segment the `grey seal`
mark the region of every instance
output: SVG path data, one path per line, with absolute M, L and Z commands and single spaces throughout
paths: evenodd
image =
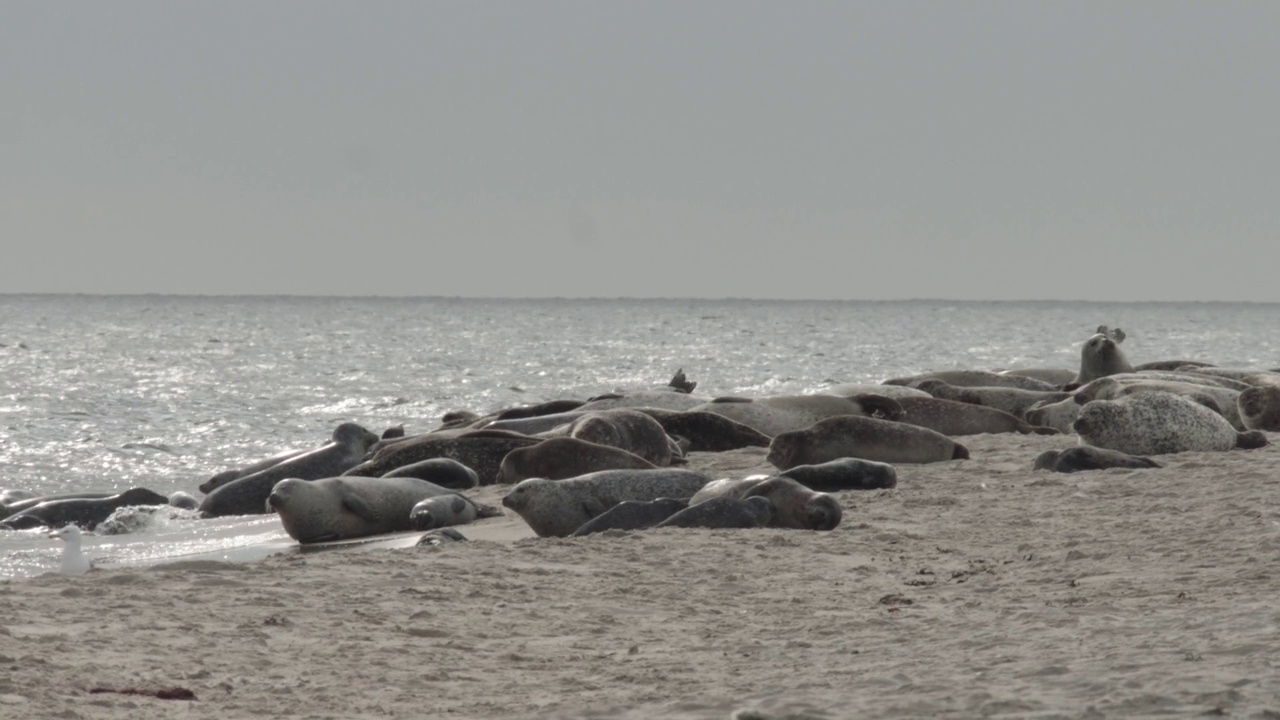
M 695 504 L 677 512 L 657 524 L 655 528 L 746 529 L 767 526 L 775 514 L 773 503 L 769 498 L 761 496 L 751 496 L 745 498 L 717 497 Z
M 623 501 L 585 523 L 573 532 L 571 536 L 584 536 L 610 530 L 637 530 L 650 528 L 688 507 L 688 500 L 675 498 L 660 498 L 650 501 Z
M 380 440 L 378 436 L 357 424 L 348 422 L 337 426 L 332 433 L 330 442 L 318 449 L 306 450 L 289 450 L 270 457 L 241 469 L 219 473 L 198 487 L 201 492 L 207 494 L 236 480 L 261 475 L 275 469 L 280 472 L 269 476 L 274 478 L 271 482 L 288 477 L 311 479 L 336 475 L 360 462 L 372 446 Z
M 498 484 L 513 484 L 528 478 L 538 477 L 556 480 L 574 477 L 598 471 L 614 469 L 655 469 L 654 464 L 628 451 L 571 437 L 548 438 L 537 445 L 513 449 L 502 460 L 497 478 Z
M 414 530 L 430 530 L 470 523 L 478 518 L 499 516 L 501 512 L 495 508 L 479 505 L 470 499 L 460 494 L 446 494 L 429 497 L 418 502 L 410 509 L 410 523 Z
M 737 480 L 733 479 L 723 479 L 710 483 L 693 496 L 689 502 L 691 509 L 714 498 L 732 498 L 742 500 L 753 497 L 763 497 L 768 499 L 772 506 L 772 513 L 767 521 L 768 527 L 829 531 L 838 526 L 842 518 L 842 508 L 838 500 L 829 494 L 812 490 L 789 477 L 760 475 Z
M 1082 385 L 1098 378 L 1121 373 L 1133 373 L 1134 369 L 1119 346 L 1126 337 L 1122 330 L 1118 328 L 1113 330 L 1104 325 L 1097 328 L 1097 333 L 1086 340 L 1082 348 L 1080 369 L 1072 384 Z
M 542 439 L 505 431 L 484 429 L 476 430 L 434 432 L 416 436 L 377 451 L 372 458 L 348 470 L 345 474 L 367 476 L 381 476 L 398 468 L 434 458 L 451 458 L 474 470 L 477 474 L 481 485 L 495 484 L 502 459 L 513 449 L 537 444 Z
M 886 385 L 900 385 L 915 387 L 923 380 L 936 379 L 958 387 L 1010 387 L 1040 391 L 1053 391 L 1058 389 L 1055 385 L 1030 377 L 1019 375 L 1007 375 L 995 372 L 982 370 L 952 370 L 950 371 L 936 371 L 910 376 L 888 379 L 882 382 Z
M 897 476 L 895 468 L 887 463 L 845 457 L 814 465 L 798 465 L 782 471 L 781 475 L 791 478 L 810 489 L 824 492 L 883 489 L 894 488 L 897 484 Z
M 688 440 L 688 452 L 720 452 L 748 447 L 767 447 L 772 438 L 758 430 L 715 413 L 692 410 L 680 411 L 642 407 L 635 409 L 656 419 L 668 435 L 674 437 L 678 436 Z
M 111 497 L 117 493 L 109 492 L 71 492 L 40 496 L 36 495 L 28 498 L 14 501 L 0 508 L 0 519 L 6 518 L 46 502 L 73 499 L 99 499 Z
M 1116 375 L 1096 379 L 1078 389 L 1074 395 L 1075 403 L 1082 405 L 1093 400 L 1111 400 L 1130 395 L 1161 392 L 1186 396 L 1218 412 L 1239 431 L 1245 429 L 1237 408 L 1238 391 L 1220 387 L 1167 380 L 1145 380 L 1139 375 Z
M 925 463 L 969 458 L 968 449 L 945 435 L 918 426 L 863 417 L 843 416 L 826 419 L 802 430 L 780 434 L 772 441 L 767 458 L 770 463 L 784 471 L 797 465 L 818 464 L 845 457 L 851 457 L 890 463 Z
M 630 408 L 622 408 L 614 410 L 588 412 L 576 418 L 566 425 L 540 434 L 541 437 L 569 437 L 624 450 L 660 467 L 672 465 L 673 449 L 677 458 L 679 453 L 659 422 L 649 415 Z
M 1223 451 L 1238 447 L 1248 449 L 1265 446 L 1268 441 L 1261 431 L 1238 432 L 1220 414 L 1189 398 L 1167 393 L 1151 393 L 1125 396 L 1114 400 L 1094 400 L 1083 406 L 1073 426 L 1084 444 L 1115 450 L 1132 455 L 1153 455 L 1193 451 Z
M 379 478 L 343 476 L 312 480 L 284 479 L 272 488 L 267 503 L 279 516 L 286 532 L 301 544 L 349 539 L 413 529 L 409 513 L 421 501 L 430 497 L 455 494 L 450 490 L 416 478 Z
M 121 507 L 168 505 L 168 498 L 145 488 L 133 488 L 118 494 L 101 498 L 78 498 L 46 501 L 10 516 L 0 523 L 0 527 L 11 529 L 27 529 L 39 527 L 58 527 L 73 524 L 85 530 L 91 530 Z
M 1114 468 L 1126 468 L 1137 469 L 1162 467 L 1158 463 L 1148 457 L 1136 456 L 1113 450 L 1085 445 L 1073 447 L 1060 451 L 1050 450 L 1043 452 L 1034 459 L 1033 469 L 1047 469 L 1055 472 L 1066 473 Z
M 457 490 L 475 489 L 480 483 L 478 474 L 470 468 L 454 459 L 443 457 L 438 457 L 402 466 L 386 473 L 381 477 L 413 477 L 431 482 L 442 487 Z
M 868 394 L 846 397 L 827 395 L 805 395 L 777 396 L 755 399 L 727 397 L 717 399 L 695 409 L 718 414 L 753 428 L 766 435 L 775 436 L 781 433 L 805 428 L 820 420 L 840 416 L 880 417 L 889 420 L 901 418 L 904 412 L 899 401 L 885 396 Z
M 263 514 L 267 512 L 265 503 L 275 483 L 288 478 L 311 480 L 339 475 L 360 463 L 371 446 L 380 440 L 377 435 L 354 423 L 343 423 L 333 433 L 333 441 L 321 448 L 283 461 L 258 472 L 239 478 L 213 489 L 201 502 L 199 509 L 203 517 L 217 517 L 233 515 Z
M 528 479 L 516 484 L 503 500 L 503 506 L 519 514 L 540 537 L 566 537 L 590 520 L 623 501 L 649 501 L 664 497 L 689 498 L 711 480 L 707 475 L 689 470 L 662 468 L 651 470 L 606 470 L 564 480 Z
M 200 501 L 190 494 L 183 491 L 176 491 L 168 496 L 168 505 L 181 509 L 194 511 L 198 509 Z
M 1251 430 L 1280 431 L 1280 386 L 1268 385 L 1253 387 L 1240 393 L 1237 399 L 1237 410 L 1245 427 Z
M 959 436 L 989 433 L 1059 434 L 1057 429 L 1041 426 L 1033 426 L 1020 418 L 998 409 L 972 404 L 936 398 L 904 398 L 898 399 L 906 413 L 900 422 L 930 429 L 947 436 Z
M 1053 403 L 1072 397 L 1072 393 L 1063 391 L 1033 391 L 1016 388 L 981 387 L 957 387 L 936 379 L 920 381 L 916 387 L 935 398 L 978 405 L 1003 411 L 1026 421 L 1025 412 L 1037 403 Z

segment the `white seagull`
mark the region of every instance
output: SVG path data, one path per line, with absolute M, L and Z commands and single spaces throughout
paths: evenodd
M 70 575 L 83 574 L 90 569 L 91 563 L 81 550 L 81 531 L 76 525 L 69 525 L 49 534 L 49 538 L 61 538 L 66 544 L 62 558 L 61 573 Z

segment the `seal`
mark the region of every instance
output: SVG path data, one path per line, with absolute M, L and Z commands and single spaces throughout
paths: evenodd
M 623 501 L 585 523 L 573 532 L 571 536 L 585 536 L 611 530 L 637 530 L 650 528 L 688 507 L 688 499 L 666 498 L 660 498 L 650 501 Z
M 747 498 L 715 497 L 691 506 L 679 511 L 657 524 L 654 528 L 746 529 L 767 526 L 775 514 L 773 504 L 769 498 L 761 496 L 752 496 Z
M 1003 411 L 1026 421 L 1025 413 L 1035 404 L 1056 402 L 1072 397 L 1072 393 L 1060 391 L 1049 392 L 1043 391 L 1032 391 L 1015 388 L 975 387 L 956 387 L 939 380 L 926 380 L 918 383 L 917 387 L 935 398 L 978 405 Z
M 383 475 L 382 477 L 412 477 L 428 481 L 445 488 L 456 490 L 472 489 L 479 485 L 479 476 L 474 470 L 451 458 L 439 457 L 399 467 Z
M 73 492 L 40 496 L 35 496 L 20 500 L 16 500 L 0 508 L 0 519 L 6 518 L 46 502 L 73 499 L 99 499 L 112 497 L 115 493 L 103 492 Z
M 1240 393 L 1237 399 L 1237 410 L 1246 429 L 1259 430 L 1275 432 L 1280 430 L 1280 386 L 1272 385 L 1264 385 L 1250 388 Z
M 922 427 L 865 417 L 844 416 L 829 418 L 802 430 L 780 434 L 773 439 L 767 458 L 771 464 L 783 471 L 798 465 L 823 463 L 845 457 L 851 457 L 890 463 L 926 463 L 969 458 L 968 449 L 944 435 Z
M 544 433 L 569 424 L 585 415 L 589 411 L 574 410 L 558 413 L 542 415 L 523 418 L 499 419 L 477 423 L 477 427 L 492 430 L 502 430 L 529 435 Z
M 1072 385 L 1082 385 L 1098 378 L 1121 373 L 1133 373 L 1134 369 L 1119 346 L 1126 337 L 1121 329 L 1117 328 L 1113 330 L 1104 325 L 1097 328 L 1097 333 L 1086 340 L 1082 348 L 1080 369 Z M 1069 386 L 1063 389 L 1074 389 Z
M 454 495 L 453 491 L 416 478 L 381 478 L 342 476 L 308 481 L 296 479 L 281 480 L 271 490 L 267 502 L 280 518 L 286 532 L 301 544 L 358 538 L 413 529 L 410 517 L 411 510 L 424 499 L 442 495 Z
M 634 454 L 616 447 L 606 446 L 572 437 L 548 438 L 536 445 L 514 449 L 503 458 L 496 480 L 501 484 L 513 484 L 529 478 L 537 477 L 555 480 L 570 478 L 598 471 L 616 469 L 655 469 L 654 464 Z
M 84 530 L 92 530 L 119 508 L 130 506 L 145 506 L 168 505 L 168 498 L 145 488 L 132 488 L 116 495 L 100 498 L 78 498 L 46 501 L 10 516 L 0 523 L 0 527 L 11 529 L 28 529 L 40 527 L 57 527 L 73 524 Z
M 818 394 L 846 397 L 868 394 L 872 394 L 897 399 L 904 397 L 928 397 L 930 393 L 912 386 L 891 384 L 883 384 L 879 385 L 844 383 L 821 389 Z
M 1020 368 L 1000 370 L 997 374 L 1004 375 L 1014 375 L 1032 378 L 1057 387 L 1074 381 L 1078 373 L 1074 370 L 1063 368 L 1032 367 L 1034 368 Z
M 826 493 L 813 491 L 790 477 L 758 475 L 739 480 L 724 479 L 709 483 L 690 499 L 690 509 L 714 498 L 732 498 L 742 500 L 753 497 L 763 497 L 768 499 L 772 506 L 772 514 L 767 523 L 769 527 L 829 531 L 838 526 L 842 518 L 842 508 L 838 500 Z
M 283 452 L 238 470 L 219 473 L 198 487 L 206 495 L 218 488 L 240 479 L 261 474 L 276 469 L 282 474 L 272 475 L 277 480 L 289 477 L 308 479 L 338 475 L 346 469 L 357 464 L 375 443 L 379 442 L 379 437 L 356 423 L 342 423 L 335 428 L 331 436 L 331 442 L 317 449 L 309 450 L 292 450 Z
M 0 507 L 7 506 L 8 504 L 37 497 L 35 493 L 28 491 L 17 489 L 6 489 L 0 492 Z
M 678 451 L 659 422 L 652 417 L 636 410 L 623 408 L 609 411 L 587 412 L 564 426 L 540 434 L 540 437 L 570 437 L 601 445 L 622 449 L 660 467 L 671 465 L 674 452 L 675 457 L 679 457 Z
M 937 371 L 910 376 L 885 380 L 882 384 L 915 387 L 920 381 L 932 379 L 941 380 L 956 387 L 1009 387 L 1039 391 L 1053 391 L 1058 389 L 1055 385 L 1030 377 L 1019 375 L 1007 375 L 985 370 L 953 370 L 951 371 Z
M 371 446 L 380 440 L 378 436 L 355 423 L 343 423 L 333 432 L 333 441 L 321 448 L 286 460 L 213 489 L 201 502 L 199 509 L 203 517 L 218 517 L 232 515 L 263 514 L 267 512 L 265 502 L 275 484 L 281 480 L 288 478 L 311 480 L 339 475 L 360 463 Z
M 494 414 L 493 420 L 498 421 L 531 418 L 564 413 L 577 410 L 583 405 L 585 401 L 570 399 L 560 399 L 529 406 L 525 406 L 506 408 Z
M 1134 366 L 1134 370 L 1138 372 L 1151 370 L 1162 371 L 1173 371 L 1185 367 L 1213 367 L 1212 364 L 1198 361 L 1178 360 L 1162 360 L 1143 363 Z
M 564 480 L 528 479 L 516 484 L 503 500 L 503 505 L 521 516 L 537 535 L 544 537 L 566 537 L 590 520 L 625 500 L 649 501 L 664 497 L 689 498 L 711 480 L 707 475 L 689 470 L 661 468 L 652 470 L 606 470 Z
M 1059 434 L 1058 430 L 1049 427 L 1033 426 L 1021 419 L 1001 410 L 984 406 L 931 397 L 927 398 L 904 398 L 898 399 L 906 413 L 900 422 L 923 427 L 948 436 L 961 436 L 988 433 Z
M 900 401 L 883 396 L 867 394 L 848 397 L 828 395 L 807 395 L 777 396 L 755 399 L 724 397 L 701 406 L 695 410 L 715 413 L 753 428 L 766 435 L 773 436 L 807 427 L 823 419 L 840 416 L 880 417 L 889 420 L 901 419 L 903 411 Z
M 1046 469 L 1054 472 L 1067 473 L 1115 468 L 1141 469 L 1146 468 L 1158 468 L 1162 466 L 1150 458 L 1131 455 L 1117 451 L 1090 446 L 1076 446 L 1060 451 L 1048 450 L 1035 457 L 1033 469 Z
M 183 491 L 176 491 L 168 496 L 168 505 L 180 509 L 193 511 L 198 510 L 200 501 L 190 494 Z
M 1063 400 L 1051 403 L 1043 401 L 1034 404 L 1025 412 L 1025 418 L 1028 423 L 1038 426 L 1051 427 L 1064 434 L 1073 433 L 1073 424 L 1079 413 L 1080 406 L 1075 402 L 1074 398 L 1070 396 Z
M 467 542 L 468 540 L 462 533 L 450 527 L 430 531 L 422 536 L 416 544 L 417 547 L 436 547 L 461 542 Z
M 1082 443 L 1135 455 L 1154 455 L 1192 451 L 1223 451 L 1238 447 L 1248 449 L 1265 446 L 1268 442 L 1264 433 L 1254 430 L 1239 433 L 1220 414 L 1186 397 L 1165 393 L 1146 393 L 1126 396 L 1113 400 L 1094 400 L 1084 405 L 1074 425 Z
M 445 494 L 427 498 L 414 505 L 410 511 L 410 524 L 414 530 L 430 530 L 470 523 L 479 517 L 492 517 L 502 514 L 497 509 L 480 506 L 461 494 Z
M 1078 389 L 1074 395 L 1075 402 L 1081 406 L 1093 400 L 1112 400 L 1131 395 L 1153 393 L 1169 393 L 1188 397 L 1205 406 L 1218 412 L 1239 431 L 1245 429 L 1237 408 L 1238 391 L 1220 387 L 1165 380 L 1145 380 L 1139 375 L 1116 375 L 1096 379 Z
M 649 407 L 681 411 L 693 409 L 709 401 L 708 397 L 683 393 L 658 390 L 624 393 L 612 393 L 595 396 L 578 409 L 585 411 L 597 411 L 627 408 Z
M 477 472 L 481 486 L 495 484 L 502 459 L 513 449 L 538 444 L 542 439 L 505 431 L 484 429 L 459 431 L 439 431 L 417 436 L 379 450 L 367 461 L 350 469 L 342 474 L 379 477 L 404 466 L 435 458 L 452 458 Z
M 676 411 L 657 408 L 635 408 L 658 421 L 668 436 L 685 438 L 688 442 L 688 448 L 682 448 L 682 452 L 721 452 L 748 447 L 767 447 L 772 438 L 755 429 L 715 413 L 698 411 Z
M 823 463 L 814 465 L 798 465 L 787 469 L 779 474 L 790 478 L 811 489 L 824 492 L 885 489 L 897 487 L 896 469 L 891 464 L 855 458 L 840 458 Z

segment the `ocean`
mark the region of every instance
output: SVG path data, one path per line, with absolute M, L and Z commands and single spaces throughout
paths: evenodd
M 410 434 L 430 430 L 450 409 L 477 411 L 663 384 L 682 368 L 701 394 L 752 396 L 820 392 L 824 387 L 949 368 L 1077 367 L 1080 344 L 1102 323 L 1126 331 L 1125 351 L 1133 363 L 1175 358 L 1246 367 L 1280 368 L 1280 304 L 886 301 L 633 300 L 403 298 L 0 295 L 0 488 L 37 492 L 118 491 L 141 485 L 166 495 L 181 490 L 199 497 L 197 486 L 212 474 L 291 448 L 319 447 L 340 422 L 358 422 L 376 433 L 402 423 Z M 189 558 L 250 560 L 294 547 L 274 516 L 204 520 L 163 512 L 135 534 L 87 536 L 86 551 L 101 565 L 137 565 Z M 39 531 L 0 531 L 0 578 L 28 577 L 56 568 L 62 545 Z

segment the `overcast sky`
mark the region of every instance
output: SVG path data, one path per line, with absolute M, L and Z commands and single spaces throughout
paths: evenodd
M 672 297 L 1191 300 L 1280 300 L 1280 2 L 704 2 L 279 2 L 3 2 L 0 19 L 0 292 Z

